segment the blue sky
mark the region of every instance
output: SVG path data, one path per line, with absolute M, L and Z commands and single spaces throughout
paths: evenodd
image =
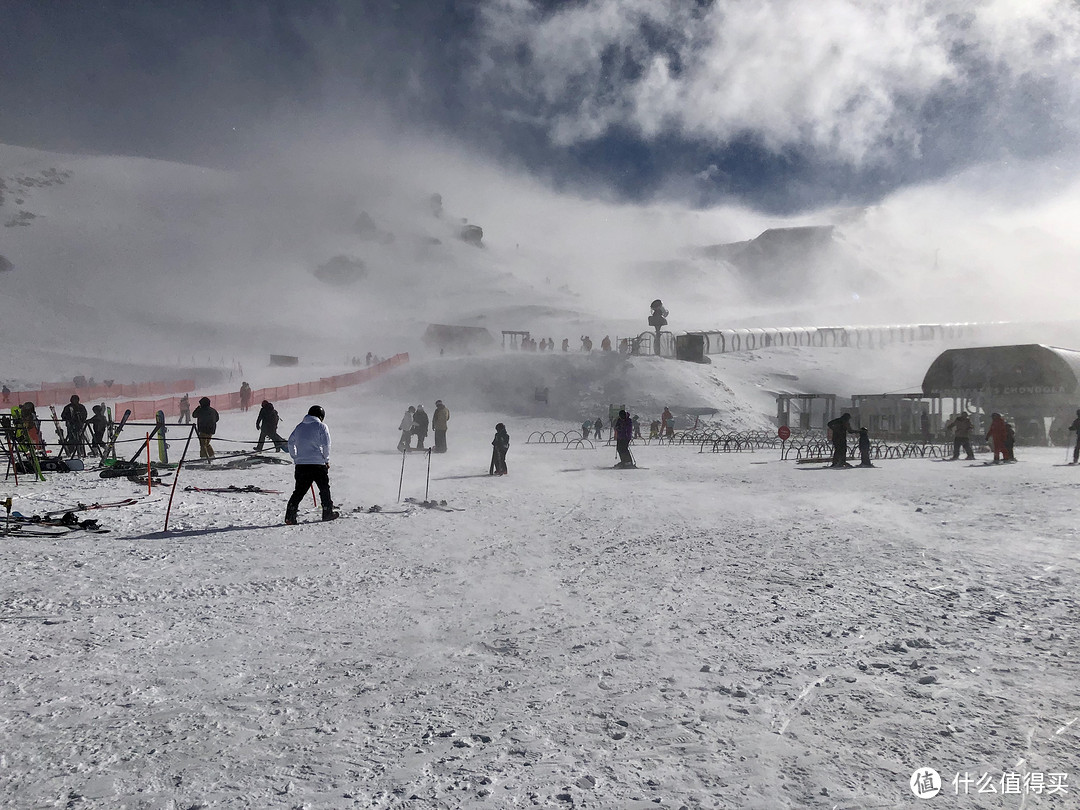
M 934 181 L 979 163 L 1075 155 L 1080 120 L 1080 9 L 1068 0 L 814 0 L 589 0 L 545 3 L 526 0 L 364 0 L 81 2 L 70 0 L 0 0 L 0 141 L 44 148 L 112 152 L 226 165 L 243 162 L 270 133 L 325 128 L 340 131 L 372 119 L 469 145 L 499 163 L 525 169 L 558 188 L 634 201 L 672 198 L 697 207 L 731 201 L 782 214 L 832 204 L 871 202 L 907 185 Z

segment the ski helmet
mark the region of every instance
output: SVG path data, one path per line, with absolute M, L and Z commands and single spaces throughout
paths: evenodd
M 317 417 L 320 421 L 324 420 L 325 416 L 325 411 L 321 406 L 317 405 L 312 405 L 308 411 L 308 415 Z

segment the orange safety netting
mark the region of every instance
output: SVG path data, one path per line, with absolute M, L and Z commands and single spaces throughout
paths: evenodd
M 72 394 L 77 394 L 83 403 L 90 403 L 114 400 L 120 397 L 151 397 L 194 390 L 195 382 L 192 378 L 183 380 L 157 381 L 132 384 L 114 384 L 110 386 L 101 385 L 77 387 L 70 383 L 41 383 L 41 390 L 27 391 L 13 391 L 4 398 L 4 405 L 20 405 L 30 401 L 36 406 L 59 405 L 69 403 Z
M 401 353 L 370 367 L 343 374 L 312 381 L 252 390 L 250 404 L 257 408 L 263 399 L 273 402 L 294 398 L 318 396 L 374 379 L 392 369 L 409 361 L 408 353 Z M 159 399 L 146 399 L 119 401 L 113 410 L 116 419 L 127 409 L 131 410 L 131 420 L 153 419 L 159 409 L 170 419 L 179 414 L 180 395 Z M 241 409 L 239 391 L 215 395 L 207 395 L 213 408 L 220 411 Z M 198 402 L 191 402 L 191 409 L 196 406 Z M 193 383 L 186 391 L 194 388 Z

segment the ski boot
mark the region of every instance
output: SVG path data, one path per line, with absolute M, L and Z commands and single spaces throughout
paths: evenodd
M 324 506 L 322 513 L 322 521 L 328 521 L 337 519 L 340 517 L 340 513 L 332 506 Z
M 284 521 L 286 525 L 297 525 L 298 522 L 297 517 L 297 509 L 287 509 Z

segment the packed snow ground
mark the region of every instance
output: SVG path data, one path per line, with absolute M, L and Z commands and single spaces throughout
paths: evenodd
M 613 447 L 576 450 L 524 442 L 534 430 L 573 428 L 573 420 L 508 415 L 465 400 L 482 379 L 455 361 L 433 361 L 322 399 L 334 439 L 332 488 L 345 513 L 339 522 L 280 526 L 292 472 L 289 466 L 183 468 L 167 534 L 162 531 L 169 487 L 158 488 L 135 505 L 92 512 L 112 533 L 4 539 L 0 639 L 4 713 L 0 731 L 0 795 L 8 807 L 259 808 L 687 807 L 716 808 L 1076 807 L 1080 801 L 1077 634 L 1077 483 L 1062 448 L 1022 448 L 1016 465 L 988 467 L 928 460 L 879 461 L 877 469 L 834 471 L 797 467 L 774 451 L 718 455 L 686 446 L 634 446 L 641 470 L 615 471 Z M 23 513 L 140 495 L 139 486 L 86 471 L 3 488 Z M 397 425 L 405 405 L 441 397 L 451 409 L 448 454 L 430 456 L 396 454 Z M 1067 773 L 1065 793 L 1002 793 L 1002 776 Z M 486 475 L 495 422 L 506 421 L 512 438 L 506 478 Z M 395 509 L 400 475 L 403 498 L 443 500 L 462 511 L 353 512 L 375 503 Z M 763 384 L 752 361 L 720 375 L 738 403 Z M 914 797 L 908 781 L 922 767 L 935 767 L 946 784 L 932 804 Z M 254 412 L 223 414 L 219 436 L 254 440 Z M 990 777 L 998 793 L 955 794 L 956 774 Z M 281 490 L 283 494 L 211 494 L 183 488 L 231 485 Z M 791 372 L 822 365 L 819 353 L 807 349 L 782 358 Z M 310 402 L 281 403 L 285 434 Z M 717 370 L 668 362 L 670 369 L 707 376 Z M 851 367 L 866 368 L 880 355 L 851 353 Z

